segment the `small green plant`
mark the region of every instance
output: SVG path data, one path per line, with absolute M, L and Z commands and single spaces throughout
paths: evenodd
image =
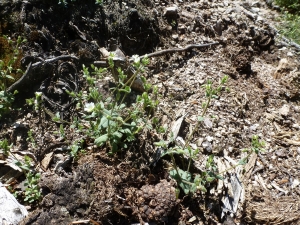
M 177 23 L 176 20 L 172 20 L 171 22 L 171 26 L 174 27 L 176 27 Z
M 193 130 L 189 135 L 183 147 L 177 146 L 172 147 L 168 147 L 164 141 L 155 144 L 163 147 L 165 150 L 162 156 L 167 155 L 171 156 L 172 168 L 169 172 L 170 176 L 177 181 L 178 186 L 181 188 L 186 195 L 195 193 L 196 190 L 206 191 L 205 185 L 207 182 L 211 182 L 217 179 L 222 179 L 222 177 L 217 174 L 217 169 L 214 163 L 212 154 L 208 159 L 206 165 L 207 170 L 202 172 L 201 174 L 193 175 L 190 171 L 192 161 L 196 159 L 200 149 L 193 149 L 190 145 L 191 140 L 195 132 L 197 131 L 207 112 L 207 110 L 210 105 L 212 99 L 217 98 L 220 93 L 223 89 L 228 79 L 226 74 L 220 81 L 218 86 L 214 89 L 212 81 L 208 80 L 206 84 L 202 86 L 205 90 L 205 95 L 207 99 L 202 105 L 203 110 L 201 114 L 198 118 L 198 122 Z M 181 159 L 182 165 L 186 169 L 181 169 L 176 162 L 175 155 L 179 155 Z M 184 159 L 187 159 L 187 166 L 186 164 Z M 172 139 L 171 143 L 175 141 Z
M 42 92 L 35 92 L 35 98 L 26 99 L 26 102 L 29 106 L 33 106 L 34 109 L 37 113 L 42 107 Z
M 113 59 L 115 55 L 111 54 L 108 60 L 108 68 L 98 68 L 92 65 L 91 69 L 86 67 L 83 64 L 83 76 L 86 80 L 87 84 L 89 88 L 87 93 L 81 93 L 77 94 L 72 92 L 66 92 L 71 96 L 77 100 L 77 109 L 83 111 L 81 120 L 77 119 L 74 121 L 71 127 L 73 129 L 77 127 L 89 137 L 92 138 L 97 146 L 107 146 L 111 154 L 115 153 L 123 148 L 127 148 L 129 143 L 135 140 L 135 136 L 143 129 L 145 124 L 148 123 L 149 119 L 153 114 L 158 103 L 157 99 L 152 99 L 148 92 L 152 87 L 144 81 L 144 85 L 146 90 L 142 95 L 137 97 L 137 101 L 131 106 L 127 106 L 125 103 L 126 96 L 131 93 L 131 89 L 132 83 L 136 80 L 137 76 L 145 70 L 145 66 L 150 62 L 147 57 L 141 59 L 137 56 L 133 56 L 133 62 L 131 66 L 133 67 L 135 72 L 131 76 L 127 76 L 121 68 L 116 68 Z M 116 81 L 116 86 L 112 88 L 112 96 L 105 98 L 101 95 L 96 85 L 97 81 L 104 78 L 106 73 L 111 73 Z M 157 89 L 153 86 L 153 96 L 157 95 Z
M 3 139 L 5 140 L 0 141 L 0 147 L 4 153 L 5 156 L 8 156 L 10 153 L 12 156 L 16 161 L 16 165 L 21 168 L 24 173 L 26 178 L 25 182 L 25 186 L 26 186 L 24 194 L 25 196 L 24 201 L 31 203 L 35 202 L 40 200 L 42 195 L 39 187 L 38 184 L 40 178 L 40 174 L 38 173 L 34 173 L 31 169 L 31 163 L 32 159 L 28 156 L 24 155 L 24 163 L 19 161 L 15 156 L 10 150 L 13 144 L 9 145 L 7 139 Z M 15 195 L 18 193 L 14 193 Z
M 245 149 L 242 151 L 248 153 L 247 156 L 240 160 L 238 164 L 241 165 L 245 165 L 248 161 L 249 158 L 251 154 L 256 153 L 254 154 L 259 154 L 259 153 L 264 151 L 265 143 L 264 141 L 259 141 L 259 137 L 257 135 L 253 135 L 251 139 L 251 148 L 249 149 Z
M 63 124 L 60 124 L 59 130 L 54 132 L 55 134 L 59 134 L 59 135 L 61 139 L 65 139 L 66 137 L 66 135 Z
M 38 184 L 41 176 L 40 173 L 34 173 L 30 171 L 27 173 L 26 174 L 26 178 L 25 185 L 26 187 L 24 195 L 25 195 L 24 201 L 31 203 L 38 201 L 41 199 L 42 195 L 40 188 Z
M 300 24 L 300 15 L 288 13 L 289 12 L 284 12 L 282 16 L 282 20 L 281 25 L 279 28 L 280 32 L 280 34 L 290 39 L 299 44 L 300 44 L 300 28 L 299 30 Z
M 35 202 L 40 200 L 42 195 L 41 196 L 41 191 L 39 186 L 38 185 L 39 180 L 41 175 L 39 173 L 35 173 L 31 171 L 31 158 L 27 156 L 25 156 L 24 159 L 24 163 L 22 163 L 19 161 L 16 162 L 16 166 L 17 165 L 22 169 L 25 174 L 26 179 L 24 185 L 26 186 L 24 194 L 25 196 L 24 201 L 31 203 Z
M 300 23 L 300 0 L 275 0 L 275 3 L 281 7 L 282 9 L 282 15 L 280 18 L 280 26 L 278 26 L 278 28 L 280 32 L 280 34 L 286 37 L 299 44 L 300 44 L 300 29 L 299 31 Z
M 24 185 L 26 186 L 24 194 L 25 196 L 24 201 L 28 202 L 30 204 L 40 200 L 42 196 L 40 188 L 38 184 L 38 183 L 40 179 L 40 173 L 36 173 L 32 171 L 31 170 L 31 163 L 32 159 L 28 156 L 25 156 L 24 159 L 24 163 L 17 161 L 16 164 L 18 166 L 22 169 L 25 174 L 26 179 Z
M 199 153 L 199 149 L 194 149 L 190 146 L 190 142 L 193 137 L 194 133 L 197 131 L 205 116 L 212 100 L 212 99 L 217 98 L 223 89 L 226 90 L 224 87 L 228 80 L 228 76 L 224 76 L 220 81 L 218 86 L 214 89 L 213 84 L 209 79 L 207 82 L 203 87 L 204 87 L 207 100 L 202 103 L 203 110 L 201 114 L 198 118 L 197 124 L 188 137 L 183 147 L 176 146 L 172 147 L 168 147 L 166 143 L 162 141 L 156 144 L 166 150 L 162 153 L 162 158 L 165 154 L 171 156 L 172 168 L 169 172 L 170 176 L 177 181 L 178 186 L 181 188 L 186 195 L 195 193 L 198 189 L 205 192 L 207 191 L 205 187 L 206 184 L 212 182 L 217 179 L 223 179 L 221 175 L 227 171 L 230 170 L 239 165 L 245 165 L 247 162 L 251 154 L 257 154 L 262 151 L 264 146 L 264 142 L 259 140 L 258 136 L 254 135 L 251 142 L 251 148 L 243 150 L 243 152 L 248 152 L 247 156 L 240 160 L 237 165 L 225 171 L 219 172 L 214 162 L 214 156 L 212 155 L 209 156 L 206 162 L 205 171 L 203 171 L 199 174 L 192 174 L 190 171 L 192 161 L 196 159 Z M 175 155 L 178 155 L 181 160 L 182 167 L 186 169 L 181 169 L 175 159 Z M 175 142 L 171 139 L 171 143 Z M 187 158 L 187 164 L 186 161 Z
M 9 152 L 12 146 L 12 143 L 10 146 L 7 139 L 6 138 L 0 141 L 0 148 L 5 156 L 8 156 L 9 154 Z
M 17 40 L 16 41 L 10 40 L 12 39 L 5 36 L 2 37 L 7 41 L 9 46 L 13 49 L 13 53 L 9 54 L 9 58 L 8 62 L 5 63 L 4 61 L 0 59 L 0 118 L 11 110 L 11 107 L 14 100 L 14 95 L 17 94 L 17 90 L 13 93 L 7 92 L 8 84 L 8 80 L 14 80 L 13 75 L 11 74 L 23 72 L 19 69 L 14 68 L 15 65 L 18 59 L 18 57 L 20 53 L 20 45 L 26 41 L 26 39 L 24 39 L 19 36 Z
M 292 13 L 298 13 L 299 15 L 300 9 L 300 0 L 275 0 L 276 4 L 282 7 L 284 7 L 285 10 L 287 10 Z
M 78 158 L 78 156 L 79 152 L 84 153 L 84 150 L 80 150 L 82 147 L 83 140 L 79 141 L 77 141 L 73 143 L 70 147 L 70 153 L 71 157 L 75 159 L 76 161 Z
M 33 147 L 37 146 L 36 145 L 35 139 L 34 139 L 32 130 L 30 130 L 27 132 L 28 136 L 26 139 L 28 141 L 32 143 Z

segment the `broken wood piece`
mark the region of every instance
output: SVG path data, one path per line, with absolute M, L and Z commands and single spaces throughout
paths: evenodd
M 201 44 L 195 44 L 187 45 L 186 47 L 182 48 L 176 48 L 163 50 L 155 52 L 148 54 L 146 54 L 142 56 L 140 56 L 141 59 L 146 57 L 150 58 L 152 57 L 156 57 L 172 53 L 181 52 L 187 51 L 192 49 L 195 48 L 199 49 L 208 47 L 212 47 L 212 46 L 220 44 L 219 42 L 211 42 L 213 43 Z M 133 62 L 133 61 L 132 57 L 129 61 L 129 62 Z
M 282 192 L 286 195 L 287 195 L 289 191 L 287 191 L 279 187 L 275 182 L 271 182 L 271 185 L 276 189 L 281 192 Z
M 87 219 L 89 220 L 80 220 L 71 222 L 69 225 L 76 224 L 84 224 L 91 223 L 95 225 L 101 225 L 99 223 L 91 219 Z
M 53 152 L 49 152 L 51 153 L 47 153 L 41 162 L 41 168 L 45 171 L 47 170 L 51 161 L 53 156 Z
M 250 158 L 247 164 L 246 164 L 244 169 L 245 171 L 241 179 L 243 183 L 244 182 L 247 182 L 249 179 L 251 175 L 255 165 L 257 158 L 257 154 L 252 154 L 250 157 Z

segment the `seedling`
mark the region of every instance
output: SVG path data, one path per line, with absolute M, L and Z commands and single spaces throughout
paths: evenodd
M 25 174 L 26 179 L 24 185 L 26 186 L 24 194 L 25 196 L 24 201 L 31 203 L 41 200 L 42 195 L 41 192 L 40 188 L 38 184 L 39 181 L 41 176 L 39 173 L 36 173 L 31 170 L 31 158 L 25 155 L 24 160 L 26 162 L 22 163 L 19 161 L 16 162 L 16 166 L 17 165 L 22 169 Z
M 172 178 L 176 180 L 178 185 L 183 191 L 186 195 L 195 193 L 195 191 L 199 190 L 206 191 L 205 185 L 207 182 L 211 182 L 217 179 L 222 179 L 222 177 L 217 174 L 217 169 L 213 162 L 213 154 L 208 159 L 206 165 L 207 170 L 198 175 L 191 174 L 190 169 L 192 161 L 196 159 L 200 149 L 194 149 L 190 146 L 190 142 L 193 137 L 194 133 L 197 131 L 207 112 L 207 110 L 213 98 L 218 98 L 218 96 L 221 92 L 228 79 L 228 76 L 224 76 L 220 81 L 218 86 L 214 89 L 212 81 L 208 80 L 204 87 L 207 100 L 202 103 L 203 110 L 200 116 L 198 116 L 198 121 L 195 127 L 190 134 L 187 139 L 183 147 L 176 146 L 169 148 L 165 142 L 155 143 L 165 149 L 162 155 L 170 155 L 172 163 L 172 168 L 169 173 Z M 185 169 L 181 169 L 177 164 L 174 155 L 180 155 L 182 163 Z M 184 163 L 184 158 L 188 160 L 187 167 Z M 170 143 L 174 143 L 174 140 L 171 140 Z
M 0 148 L 5 156 L 8 156 L 11 148 L 13 144 L 9 145 L 8 141 L 6 138 L 1 141 L 0 142 Z
M 36 145 L 35 139 L 34 139 L 32 130 L 30 130 L 27 132 L 28 136 L 26 139 L 28 141 L 32 143 L 33 147 L 37 146 Z

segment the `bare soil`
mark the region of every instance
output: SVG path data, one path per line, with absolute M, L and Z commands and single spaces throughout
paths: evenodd
M 34 205 L 28 205 L 29 215 L 21 224 L 67 224 L 77 221 L 90 220 L 90 224 L 130 224 L 146 222 L 156 224 L 299 224 L 300 168 L 300 118 L 299 93 L 300 77 L 299 50 L 283 41 L 277 31 L 279 13 L 267 5 L 265 1 L 236 1 L 232 0 L 188 1 L 143 0 L 105 1 L 102 6 L 96 5 L 94 0 L 69 2 L 67 7 L 57 4 L 58 0 L 40 0 L 24 1 L 16 0 L 0 2 L 0 34 L 16 38 L 20 35 L 28 40 L 22 47 L 22 59 L 20 63 L 24 72 L 30 62 L 41 64 L 31 74 L 31 79 L 19 90 L 15 105 L 21 110 L 14 110 L 1 121 L 1 138 L 7 138 L 13 145 L 14 152 L 25 152 L 35 159 L 36 170 L 42 173 L 40 184 L 43 195 L 42 201 Z M 100 59 L 99 47 L 108 48 L 111 38 L 116 39 L 119 47 L 126 56 L 141 55 L 165 49 L 181 48 L 191 44 L 220 43 L 215 46 L 178 53 L 174 53 L 152 58 L 146 75 L 148 82 L 159 87 L 159 105 L 155 114 L 161 124 L 170 130 L 175 121 L 187 112 L 179 134 L 184 140 L 197 121 L 197 116 L 201 114 L 205 93 L 202 86 L 209 79 L 216 83 L 225 75 L 229 75 L 228 92 L 224 91 L 218 99 L 213 100 L 209 108 L 206 121 L 195 134 L 191 142 L 200 148 L 199 158 L 194 163 L 195 173 L 201 172 L 208 156 L 214 154 L 219 170 L 235 165 L 243 156 L 241 150 L 251 146 L 251 136 L 256 135 L 266 142 L 265 151 L 252 159 L 252 163 L 243 175 L 243 192 L 237 209 L 232 211 L 224 207 L 224 199 L 233 195 L 230 183 L 234 174 L 233 170 L 224 174 L 225 180 L 207 184 L 207 193 L 198 191 L 193 197 L 181 194 L 175 199 L 175 182 L 170 179 L 168 169 L 170 162 L 168 158 L 160 159 L 155 166 L 151 165 L 158 148 L 153 143 L 167 137 L 151 132 L 142 132 L 131 147 L 113 156 L 108 156 L 107 149 L 94 146 L 93 141 L 85 138 L 86 154 L 82 154 L 77 161 L 67 161 L 68 154 L 62 150 L 81 137 L 67 124 L 63 125 L 67 136 L 62 140 L 57 133 L 60 125 L 52 121 L 48 114 L 40 115 L 25 103 L 25 99 L 34 97 L 34 92 L 42 89 L 47 91 L 48 102 L 46 106 L 52 111 L 60 111 L 64 120 L 71 121 L 76 112 L 73 102 L 67 97 L 54 91 L 61 74 L 73 74 L 65 80 L 74 91 L 84 90 L 86 86 L 82 77 L 82 64 L 88 65 Z M 70 58 L 49 62 L 44 61 L 62 55 L 74 55 L 79 60 Z M 30 129 L 35 134 L 36 146 L 26 141 Z M 16 190 L 21 190 L 24 177 L 20 176 L 12 187 Z M 46 157 L 52 157 L 49 166 L 43 170 L 41 164 Z M 176 12 L 166 13 L 167 7 L 176 7 Z M 60 161 L 65 162 L 65 166 L 57 167 Z M 8 166 L 1 165 L 2 172 Z M 103 83 L 103 93 L 107 92 Z

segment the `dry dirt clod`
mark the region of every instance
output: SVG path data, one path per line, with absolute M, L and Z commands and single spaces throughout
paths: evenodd
M 179 202 L 176 198 L 175 188 L 173 187 L 172 183 L 165 180 L 161 180 L 159 184 L 153 185 L 145 185 L 138 189 L 132 187 L 125 190 L 126 196 L 126 203 L 131 206 L 132 210 L 133 210 L 133 214 L 142 219 L 141 224 L 143 221 L 168 222 L 168 216 L 171 216 L 175 208 Z

